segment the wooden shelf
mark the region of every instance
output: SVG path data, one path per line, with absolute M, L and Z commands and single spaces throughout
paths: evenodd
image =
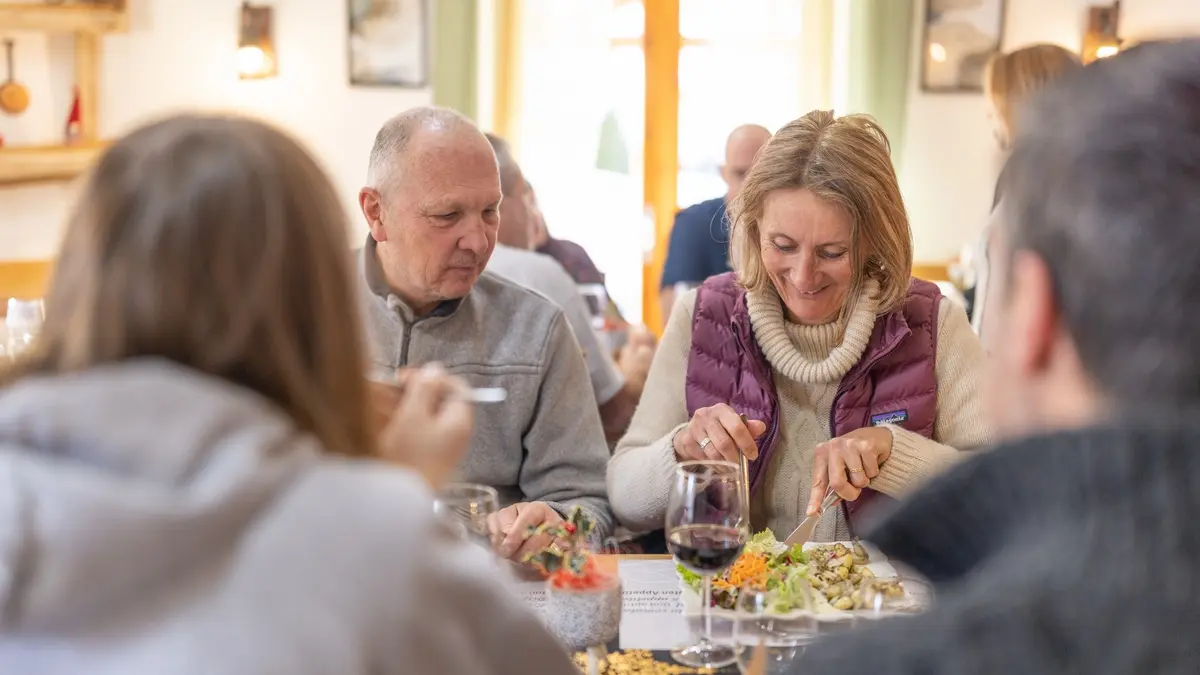
M 106 144 L 99 140 L 97 116 L 101 46 L 100 35 L 128 30 L 128 16 L 125 2 L 88 5 L 77 4 L 55 5 L 7 2 L 0 0 L 0 31 L 18 30 L 73 34 L 75 43 L 75 79 L 82 119 L 79 131 L 82 144 L 70 146 L 24 146 L 0 147 L 0 187 L 46 182 L 69 181 L 88 169 Z
M 0 148 L 0 185 L 17 185 L 43 182 L 62 181 L 73 179 L 88 169 L 106 145 L 102 143 L 81 146 L 50 146 L 10 147 Z
M 56 6 L 41 4 L 21 4 L 0 2 L 0 29 L 38 31 L 54 33 L 84 33 L 97 34 L 117 32 L 125 32 L 128 28 L 128 15 L 124 9 L 113 7 L 95 7 L 68 5 Z

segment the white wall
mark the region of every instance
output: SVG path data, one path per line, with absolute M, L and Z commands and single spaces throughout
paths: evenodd
M 101 135 L 111 138 L 150 118 L 185 109 L 238 110 L 269 119 L 296 134 L 321 159 L 343 196 L 355 227 L 350 236 L 355 240 L 366 235 L 356 203 L 374 133 L 383 121 L 400 110 L 431 102 L 429 91 L 382 88 L 349 88 L 346 57 L 347 0 L 274 0 L 263 3 L 275 6 L 275 38 L 280 68 L 278 79 L 239 82 L 234 64 L 240 0 L 130 0 L 131 24 L 129 33 L 106 36 L 99 111 Z M 0 116 L 0 130 L 8 145 L 59 142 L 67 114 L 73 60 L 70 39 L 27 33 L 13 33 L 18 42 L 17 67 L 19 78 L 31 87 L 35 106 L 19 119 Z M 69 202 L 70 186 L 44 185 L 18 188 L 0 188 L 0 259 L 40 259 L 54 256 Z
M 1001 159 L 994 143 L 983 94 L 923 94 L 918 86 L 921 22 L 916 20 L 904 156 L 902 160 L 902 186 L 913 225 L 917 261 L 947 260 L 957 255 L 963 245 L 972 241 L 987 217 L 992 201 L 994 183 Z M 1051 42 L 1079 51 L 1086 24 L 1087 6 L 1101 3 L 1084 0 L 1008 0 L 1004 45 L 1006 50 L 1037 42 Z M 1120 30 L 1122 39 L 1137 39 L 1165 35 L 1200 34 L 1200 0 L 1122 0 Z

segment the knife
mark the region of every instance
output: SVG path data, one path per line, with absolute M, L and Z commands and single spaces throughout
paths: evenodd
M 799 544 L 807 543 L 811 538 L 817 524 L 826 510 L 842 500 L 831 488 L 827 493 L 817 512 L 806 517 L 798 527 L 785 539 L 784 544 L 790 547 Z

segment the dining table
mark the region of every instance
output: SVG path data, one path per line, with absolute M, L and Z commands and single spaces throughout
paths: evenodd
M 642 672 L 663 675 L 679 675 L 691 673 L 712 673 L 716 675 L 739 674 L 737 667 L 733 665 L 716 670 L 701 670 L 680 665 L 674 662 L 668 649 L 641 650 L 643 649 L 621 651 L 620 646 L 620 636 L 607 646 L 610 662 L 613 666 L 608 672 L 635 675 Z M 623 562 L 640 561 L 672 561 L 672 557 L 667 555 L 620 554 L 603 554 L 595 556 L 600 569 L 615 575 L 618 574 L 619 567 Z M 576 663 L 583 667 L 586 662 L 584 653 L 575 655 Z M 659 665 L 650 666 L 650 659 Z
M 682 588 L 675 574 L 675 565 L 670 555 L 619 554 L 597 554 L 595 558 L 600 569 L 621 577 L 625 595 L 622 607 L 621 631 L 630 630 L 633 634 L 618 637 L 606 646 L 610 667 L 600 673 L 631 675 L 642 673 L 656 673 L 660 675 L 693 673 L 734 674 L 740 672 L 735 664 L 716 670 L 700 670 L 683 666 L 674 662 L 669 649 L 697 639 L 700 619 L 683 611 Z M 852 629 L 856 621 L 821 621 L 816 632 L 820 636 Z M 531 598 L 544 592 L 544 582 L 526 582 L 526 588 Z M 582 672 L 586 672 L 586 653 L 577 653 L 574 657 Z M 908 570 L 892 572 L 909 581 L 915 581 Z M 932 600 L 927 596 L 923 604 Z

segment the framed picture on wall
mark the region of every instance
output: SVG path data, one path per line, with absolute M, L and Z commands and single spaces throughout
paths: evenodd
M 351 85 L 423 88 L 429 83 L 431 10 L 429 0 L 348 0 L 348 51 L 349 77 Z
M 923 18 L 921 72 L 921 88 L 927 92 L 982 92 L 984 73 L 989 59 L 1001 49 L 1007 0 L 927 0 Z

